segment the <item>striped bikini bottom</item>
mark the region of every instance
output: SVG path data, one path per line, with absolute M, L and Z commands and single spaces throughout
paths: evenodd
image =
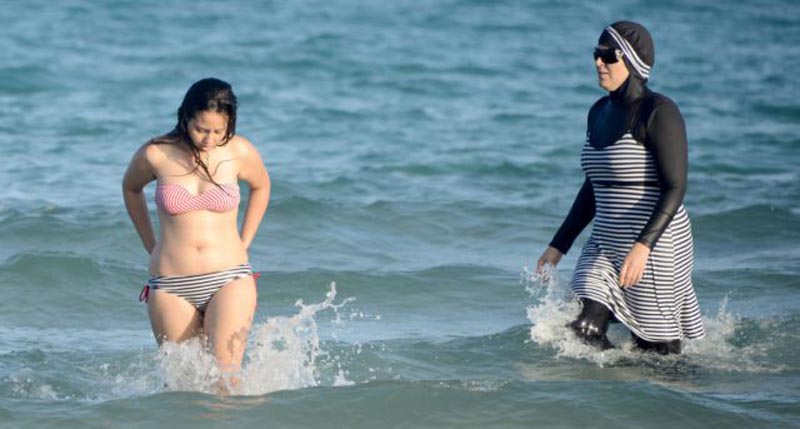
M 180 297 L 186 300 L 200 311 L 204 312 L 208 304 L 216 292 L 229 283 L 240 278 L 252 275 L 256 280 L 260 275 L 254 272 L 249 263 L 244 263 L 233 268 L 221 271 L 197 275 L 171 276 L 152 276 L 142 290 L 139 300 L 147 303 L 150 289 L 163 291 Z

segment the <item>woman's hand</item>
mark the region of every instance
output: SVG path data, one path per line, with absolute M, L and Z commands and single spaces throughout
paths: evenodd
M 537 262 L 537 266 L 536 273 L 543 274 L 542 270 L 545 265 L 549 264 L 555 267 L 559 262 L 563 255 L 559 250 L 549 245 Z
M 633 286 L 642 280 L 646 263 L 650 253 L 651 249 L 639 242 L 635 242 L 625 259 L 621 268 L 619 281 L 622 287 L 628 287 Z
M 262 158 L 253 144 L 242 136 L 236 136 L 237 156 L 241 160 L 238 179 L 247 182 L 250 188 L 249 198 L 247 204 L 240 234 L 245 250 L 249 249 L 254 239 L 259 226 L 267 209 L 270 196 L 271 182 Z
M 148 142 L 141 147 L 134 155 L 125 173 L 122 184 L 124 201 L 129 215 L 146 251 L 151 255 L 156 244 L 155 234 L 150 219 L 146 201 L 143 191 L 144 186 L 155 179 L 155 171 L 151 159 L 157 156 L 159 150 Z

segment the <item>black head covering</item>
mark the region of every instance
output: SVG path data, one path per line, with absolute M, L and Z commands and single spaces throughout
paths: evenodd
M 619 21 L 614 23 L 605 29 L 598 40 L 598 44 L 610 46 L 623 52 L 623 59 L 629 70 L 638 77 L 645 81 L 649 78 L 650 68 L 654 65 L 655 57 L 655 52 L 652 38 L 648 30 L 640 24 L 630 21 Z

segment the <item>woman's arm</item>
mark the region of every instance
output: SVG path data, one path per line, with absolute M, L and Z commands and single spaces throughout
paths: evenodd
M 579 191 L 567 216 L 537 263 L 539 271 L 546 264 L 557 265 L 563 255 L 569 251 L 574 241 L 595 216 L 595 199 L 592 184 L 587 176 Z M 598 114 L 608 102 L 610 96 L 604 96 L 597 100 L 591 107 L 587 116 L 587 142 L 590 142 L 590 132 L 593 128 Z
M 620 282 L 623 287 L 632 286 L 641 281 L 650 252 L 668 226 L 683 201 L 687 183 L 688 148 L 684 122 L 676 105 L 666 97 L 658 96 L 657 103 L 648 119 L 646 145 L 653 155 L 660 188 L 660 196 L 647 223 L 626 257 L 620 271 Z
M 688 147 L 684 121 L 676 105 L 671 100 L 659 95 L 659 101 L 649 119 L 646 144 L 654 157 L 660 190 L 660 196 L 648 222 L 639 235 L 637 241 L 652 249 L 662 234 L 666 229 L 683 201 L 686 189 L 688 157 Z
M 567 216 L 547 248 L 537 262 L 537 270 L 540 271 L 545 264 L 557 265 L 563 255 L 567 253 L 576 238 L 591 221 L 595 215 L 595 202 L 592 183 L 586 178 L 574 201 L 572 206 Z
M 152 151 L 152 147 L 149 143 L 142 146 L 134 155 L 128 166 L 123 178 L 122 184 L 124 201 L 129 215 L 140 238 L 148 254 L 152 253 L 156 241 L 149 215 L 146 202 L 143 191 L 144 186 L 155 179 L 155 173 L 151 163 L 148 158 L 148 152 Z
M 576 238 L 591 221 L 595 215 L 595 200 L 592 185 L 588 178 L 586 178 L 574 201 L 572 206 L 566 218 L 550 243 L 550 246 L 558 250 L 563 254 L 567 253 Z
M 242 241 L 246 250 L 250 246 L 256 234 L 267 208 L 270 196 L 271 184 L 269 176 L 260 155 L 254 146 L 246 139 L 240 137 L 241 141 L 241 168 L 239 174 L 239 179 L 247 182 L 250 188 L 250 195 L 247 203 L 244 220 L 242 225 L 241 234 Z

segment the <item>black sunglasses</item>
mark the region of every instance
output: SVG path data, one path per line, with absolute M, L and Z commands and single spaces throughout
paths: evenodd
M 623 54 L 620 50 L 609 48 L 602 48 L 596 47 L 594 50 L 593 56 L 596 61 L 599 57 L 605 64 L 610 64 L 617 63 L 621 58 Z

